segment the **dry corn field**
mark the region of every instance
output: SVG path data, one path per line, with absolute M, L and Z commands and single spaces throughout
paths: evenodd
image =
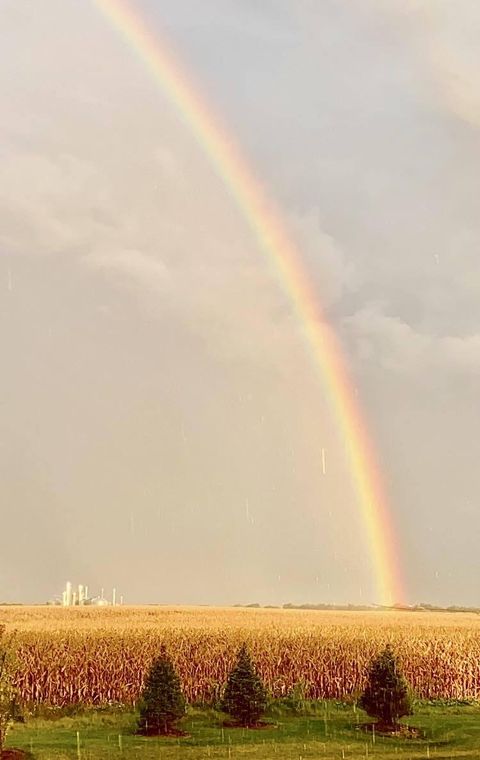
M 134 607 L 96 608 L 0 607 L 0 623 L 13 632 L 19 667 L 18 684 L 25 702 L 63 706 L 72 704 L 101 705 L 112 703 L 133 704 L 138 697 L 146 671 L 160 644 L 165 643 L 179 672 L 187 699 L 192 702 L 211 702 L 224 682 L 239 644 L 247 640 L 258 670 L 274 697 L 286 696 L 293 687 L 301 684 L 307 698 L 350 698 L 362 689 L 368 662 L 388 641 L 393 644 L 409 682 L 418 698 L 480 699 L 480 616 L 465 613 L 347 612 L 205 608 Z

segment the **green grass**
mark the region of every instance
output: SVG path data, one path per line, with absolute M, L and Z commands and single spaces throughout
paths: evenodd
M 292 715 L 279 705 L 273 706 L 269 719 L 273 725 L 260 730 L 227 729 L 222 727 L 220 717 L 214 711 L 191 709 L 181 725 L 190 737 L 162 739 L 134 736 L 136 715 L 131 712 L 100 712 L 54 719 L 32 718 L 24 724 L 16 724 L 8 738 L 8 746 L 29 750 L 39 760 L 105 760 L 109 759 L 124 760 L 188 760 L 236 758 L 240 760 L 350 760 L 369 757 L 378 760 L 418 760 L 430 757 L 434 760 L 480 758 L 480 707 L 465 705 L 439 706 L 419 705 L 407 724 L 421 729 L 424 738 L 400 739 L 367 734 L 358 728 L 366 717 L 351 706 L 322 702 L 305 706 L 306 715 Z

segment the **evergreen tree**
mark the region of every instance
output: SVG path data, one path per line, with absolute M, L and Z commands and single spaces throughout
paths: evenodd
M 387 730 L 393 730 L 398 727 L 398 721 L 400 717 L 412 714 L 412 703 L 409 693 L 408 685 L 398 667 L 392 648 L 388 644 L 384 651 L 372 661 L 369 668 L 367 686 L 359 702 L 359 706 L 366 711 L 369 716 L 378 718 L 380 726 Z
M 232 716 L 239 725 L 245 727 L 254 726 L 265 711 L 267 706 L 267 692 L 260 678 L 256 673 L 246 646 L 244 643 L 239 651 L 236 663 L 228 678 L 221 709 Z
M 167 735 L 175 732 L 174 725 L 185 713 L 185 700 L 181 690 L 180 680 L 163 645 L 159 656 L 153 662 L 146 679 L 140 702 L 140 712 L 139 729 L 141 733 L 152 735 Z

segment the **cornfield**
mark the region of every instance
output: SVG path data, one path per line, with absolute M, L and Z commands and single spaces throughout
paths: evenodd
M 165 644 L 180 675 L 186 697 L 191 702 L 213 702 L 225 680 L 240 643 L 247 642 L 259 672 L 273 697 L 285 696 L 295 687 L 300 685 L 306 698 L 348 699 L 362 691 L 369 661 L 389 641 L 394 647 L 407 679 L 417 697 L 429 699 L 480 699 L 480 617 L 468 614 L 402 613 L 366 613 L 198 608 L 154 608 L 67 609 L 49 608 L 0 608 L 0 623 L 13 631 L 18 663 L 18 687 L 26 704 L 47 704 L 52 706 L 130 704 L 137 700 L 149 665 L 161 643 Z

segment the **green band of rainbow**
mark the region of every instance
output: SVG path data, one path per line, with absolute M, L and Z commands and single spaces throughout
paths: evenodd
M 392 528 L 390 512 L 366 427 L 351 384 L 338 340 L 324 316 L 302 265 L 302 258 L 291 241 L 272 203 L 267 199 L 232 139 L 220 126 L 213 110 L 199 94 L 164 41 L 157 31 L 151 31 L 136 9 L 127 0 L 93 0 L 96 6 L 135 52 L 163 91 L 179 111 L 226 185 L 264 252 L 269 256 L 280 281 L 295 309 L 314 363 L 319 371 L 340 433 L 345 445 L 370 550 L 378 597 L 382 604 L 389 605 L 404 598 Z

